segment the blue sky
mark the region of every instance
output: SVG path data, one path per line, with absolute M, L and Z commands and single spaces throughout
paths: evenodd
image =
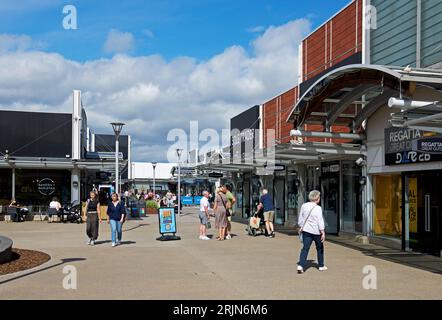
M 169 0 L 155 1 L 127 0 L 123 1 L 99 0 L 0 0 L 0 105 L 0 109 L 29 110 L 48 112 L 72 112 L 72 89 L 82 90 L 82 101 L 87 113 L 90 128 L 97 133 L 112 133 L 109 122 L 121 121 L 127 124 L 124 133 L 132 136 L 134 161 L 177 161 L 169 156 L 174 153 L 176 139 L 172 132 L 189 132 L 190 121 L 198 121 L 200 130 L 210 129 L 215 133 L 230 129 L 230 119 L 252 106 L 261 104 L 297 85 L 299 43 L 304 37 L 346 5 L 349 0 L 280 0 L 276 1 L 262 0 Z M 78 30 L 64 30 L 62 24 L 64 18 L 63 9 L 65 5 L 73 5 L 77 8 Z M 204 137 L 199 147 L 202 153 L 224 145 L 217 138 L 205 149 L 201 145 L 205 143 Z
M 279 0 L 275 1 L 263 0 L 248 1 L 244 0 L 150 0 L 146 1 L 136 0 L 115 1 L 111 0 L 83 0 L 71 1 L 49 0 L 13 0 L 2 0 L 0 7 L 0 33 L 28 35 L 40 43 L 39 49 L 50 52 L 58 52 L 68 59 L 83 61 L 112 56 L 104 51 L 103 45 L 110 30 L 114 29 L 133 34 L 133 49 L 126 53 L 135 56 L 159 54 L 168 60 L 178 56 L 188 56 L 202 60 L 208 59 L 231 45 L 240 45 L 248 49 L 248 44 L 260 33 L 250 31 L 254 28 L 261 31 L 272 25 L 280 25 L 299 18 L 309 18 L 314 29 L 350 1 L 346 0 L 312 0 L 308 1 L 292 0 Z M 67 4 L 72 4 L 78 9 L 78 30 L 65 31 L 62 27 L 62 7 Z

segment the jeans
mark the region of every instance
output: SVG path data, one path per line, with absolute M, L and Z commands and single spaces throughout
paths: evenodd
M 316 247 L 318 259 L 318 263 L 319 267 L 324 267 L 324 246 L 322 242 L 321 241 L 321 235 L 315 235 L 307 232 L 303 232 L 302 234 L 303 240 L 303 247 L 301 251 L 299 265 L 305 269 L 306 267 L 308 255 L 312 243 L 314 240 Z
M 121 241 L 122 239 L 122 224 L 120 221 L 110 220 L 111 231 L 111 235 L 112 243 L 116 243 L 116 239 L 118 239 L 118 241 Z

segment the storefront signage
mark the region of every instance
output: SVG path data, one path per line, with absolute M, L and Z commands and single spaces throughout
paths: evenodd
M 409 224 L 410 232 L 415 233 L 419 232 L 418 231 L 417 221 L 418 213 L 418 189 L 417 178 L 409 178 L 409 194 L 408 198 L 409 204 Z
M 385 165 L 394 165 L 442 161 L 442 135 L 436 133 L 406 128 L 389 128 L 385 130 Z
M 173 208 L 161 208 L 159 211 L 159 221 L 160 233 L 161 235 L 168 234 L 174 234 L 177 232 L 176 223 L 176 217 Z
M 221 173 L 209 173 L 209 177 L 212 178 L 223 178 L 223 174 Z
M 37 184 L 38 186 L 38 191 L 43 195 L 48 196 L 52 195 L 55 191 L 55 182 L 52 180 L 48 178 L 44 178 L 46 179 L 39 180 Z
M 264 166 L 265 170 L 269 171 L 280 172 L 285 171 L 286 168 L 285 165 L 277 164 L 269 164 L 271 165 L 266 165 Z
M 322 168 L 322 172 L 325 173 L 335 173 L 340 172 L 340 165 L 338 164 L 333 164 L 331 165 L 324 165 Z
M 186 197 L 181 197 L 181 203 L 184 205 L 193 205 L 193 197 L 191 196 L 184 196 Z
M 201 199 L 204 197 L 200 196 L 195 196 L 194 199 L 193 204 L 196 205 L 200 205 Z

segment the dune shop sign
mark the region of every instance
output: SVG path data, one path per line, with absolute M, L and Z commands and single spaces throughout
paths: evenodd
M 434 132 L 429 132 L 406 128 L 389 128 L 385 130 L 385 165 L 395 165 L 430 162 L 438 161 L 442 161 L 442 135 Z
M 48 196 L 52 195 L 55 191 L 55 182 L 52 180 L 48 178 L 44 178 L 46 179 L 39 180 L 37 183 L 38 191 L 43 195 Z

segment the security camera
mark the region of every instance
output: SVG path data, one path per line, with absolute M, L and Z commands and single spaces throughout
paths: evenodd
M 366 160 L 363 159 L 365 158 L 360 157 L 362 158 L 359 158 L 355 161 L 356 165 L 360 166 L 361 167 L 366 165 Z

